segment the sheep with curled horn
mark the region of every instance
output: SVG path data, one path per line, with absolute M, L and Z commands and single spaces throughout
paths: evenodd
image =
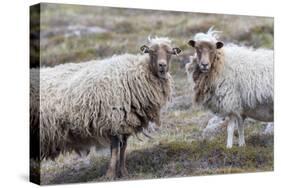
M 148 126 L 149 122 L 153 122 L 160 126 L 160 109 L 170 100 L 172 89 L 172 80 L 169 70 L 171 56 L 181 52 L 180 48 L 173 48 L 170 39 L 166 38 L 154 37 L 156 38 L 149 38 L 148 45 L 144 45 L 140 48 L 143 53 L 135 55 L 131 54 L 118 55 L 102 60 L 77 64 L 72 63 L 61 65 L 51 68 L 40 68 L 40 84 L 35 86 L 40 88 L 40 113 L 31 113 L 31 122 L 38 122 L 31 125 L 31 129 L 36 131 L 31 131 L 31 142 L 37 142 L 36 138 L 40 138 L 40 148 L 39 159 L 50 158 L 55 158 L 58 154 L 70 151 L 76 151 L 81 154 L 84 151 L 88 151 L 90 147 L 94 146 L 98 148 L 110 146 L 111 150 L 111 157 L 106 175 L 109 178 L 114 178 L 118 176 L 126 176 L 128 172 L 125 165 L 127 141 L 131 135 L 136 135 L 143 132 Z M 33 104 L 31 101 L 31 112 L 36 111 L 36 100 Z M 31 79 L 37 75 L 35 70 L 31 70 Z M 36 157 L 36 152 L 31 152 L 31 157 Z M 35 84 L 39 82 L 31 82 Z
M 233 136 L 235 125 L 238 125 L 239 141 L 239 146 L 245 146 L 244 129 L 244 120 L 248 117 L 261 121 L 270 122 L 274 120 L 274 111 L 273 106 L 274 102 L 273 89 L 273 50 L 267 49 L 254 49 L 247 47 L 230 44 L 226 45 L 222 42 L 218 40 L 218 31 L 214 31 L 211 27 L 207 33 L 197 33 L 192 40 L 187 43 L 195 49 L 195 55 L 190 57 L 191 63 L 186 65 L 187 75 L 193 80 L 194 86 L 194 102 L 210 110 L 214 113 L 223 117 L 228 117 L 227 135 L 227 147 L 231 148 L 233 144 Z

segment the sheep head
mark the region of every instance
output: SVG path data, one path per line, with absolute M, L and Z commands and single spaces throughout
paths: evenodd
M 215 63 L 215 58 L 218 50 L 222 48 L 224 44 L 222 44 L 224 43 L 219 41 L 214 43 L 215 42 L 205 41 L 199 41 L 191 40 L 187 43 L 191 46 L 196 50 L 196 53 L 197 61 L 200 71 L 204 73 L 206 72 L 210 72 L 208 71 L 211 70 L 213 63 Z
M 169 39 L 165 38 L 156 38 L 152 39 L 148 39 L 150 43 L 149 46 L 145 45 L 141 46 L 140 49 L 143 53 L 148 53 L 150 58 L 150 67 L 152 71 L 157 77 L 165 79 L 167 78 L 167 73 L 169 72 L 170 62 L 171 56 L 179 54 L 181 51 L 181 49 L 177 47 L 171 47 L 171 43 Z

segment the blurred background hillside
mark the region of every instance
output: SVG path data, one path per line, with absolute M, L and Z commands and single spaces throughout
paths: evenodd
M 190 93 L 191 89 L 186 80 L 184 65 L 188 59 L 188 55 L 194 51 L 186 43 L 196 32 L 206 32 L 212 25 L 217 30 L 222 31 L 220 39 L 226 43 L 234 43 L 259 48 L 268 48 L 273 49 L 273 39 L 274 35 L 273 18 L 262 17 L 210 14 L 164 11 L 115 8 L 87 6 L 48 4 L 41 4 L 41 27 L 32 29 L 30 33 L 35 33 L 40 29 L 40 54 L 41 66 L 53 66 L 64 63 L 74 62 L 78 63 L 94 59 L 100 59 L 123 53 L 140 53 L 140 46 L 145 44 L 148 36 L 163 36 L 171 38 L 175 46 L 179 47 L 184 51 L 181 55 L 172 59 L 171 73 L 174 79 L 175 84 L 173 100 L 162 113 L 162 127 L 158 130 L 150 130 L 153 139 L 143 138 L 142 142 L 134 138 L 130 138 L 128 152 L 128 168 L 130 175 L 129 179 L 136 179 L 166 177 L 200 175 L 223 173 L 252 172 L 268 170 L 273 170 L 273 134 L 263 134 L 266 128 L 266 124 L 252 120 L 246 120 L 246 148 L 239 148 L 235 146 L 232 150 L 226 150 L 225 145 L 226 133 L 223 129 L 214 140 L 208 141 L 202 139 L 202 133 L 212 115 L 208 112 L 196 108 L 191 105 L 192 98 Z M 102 181 L 109 157 L 107 150 L 100 154 L 93 151 L 88 157 L 80 158 L 73 154 L 61 156 L 56 161 L 43 161 L 42 166 L 42 180 L 44 184 L 86 181 Z M 34 12 L 31 17 L 35 23 L 40 16 Z M 31 67 L 37 67 L 36 63 Z
M 188 13 L 182 12 L 162 11 L 131 9 L 67 5 L 47 4 L 42 4 L 41 9 L 41 64 L 47 66 L 51 66 L 62 63 L 71 62 L 79 62 L 93 59 L 97 59 L 127 52 L 132 53 L 139 53 L 139 46 L 146 42 L 147 35 L 156 36 L 169 36 L 175 43 L 186 52 L 192 49 L 187 47 L 186 43 L 196 32 L 205 32 L 213 25 L 216 30 L 223 31 L 220 38 L 225 42 L 231 42 L 256 47 L 273 48 L 273 18 L 245 16 L 239 16 L 212 14 Z

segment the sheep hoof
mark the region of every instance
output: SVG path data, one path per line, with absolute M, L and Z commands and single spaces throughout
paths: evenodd
M 226 148 L 229 149 L 233 148 L 232 147 L 232 145 L 227 144 Z
M 114 180 L 116 178 L 116 174 L 111 170 L 108 170 L 105 176 L 105 179 L 108 180 Z
M 120 177 L 128 177 L 128 172 L 126 168 L 121 168 L 120 171 L 120 175 L 119 173 Z
M 241 142 L 243 143 L 239 143 L 239 147 L 245 147 L 246 146 L 245 142 Z

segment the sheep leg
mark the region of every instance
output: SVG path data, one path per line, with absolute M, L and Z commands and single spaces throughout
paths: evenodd
M 128 172 L 126 166 L 126 153 L 127 143 L 128 135 L 124 135 L 121 143 L 120 150 L 120 161 L 119 165 L 120 163 L 119 169 L 120 167 L 120 175 L 121 177 L 128 176 Z
M 111 157 L 108 169 L 106 175 L 106 177 L 110 179 L 114 179 L 116 176 L 116 168 L 118 164 L 118 157 L 120 146 L 120 141 L 118 137 L 116 136 L 112 136 L 111 139 Z
M 227 127 L 227 146 L 225 147 L 230 148 L 232 148 L 233 144 L 234 128 L 235 128 L 236 120 L 233 115 L 232 117 L 231 115 L 230 120 Z
M 238 127 L 239 141 L 239 145 L 240 147 L 245 146 L 244 130 L 244 121 L 245 117 L 238 117 Z

